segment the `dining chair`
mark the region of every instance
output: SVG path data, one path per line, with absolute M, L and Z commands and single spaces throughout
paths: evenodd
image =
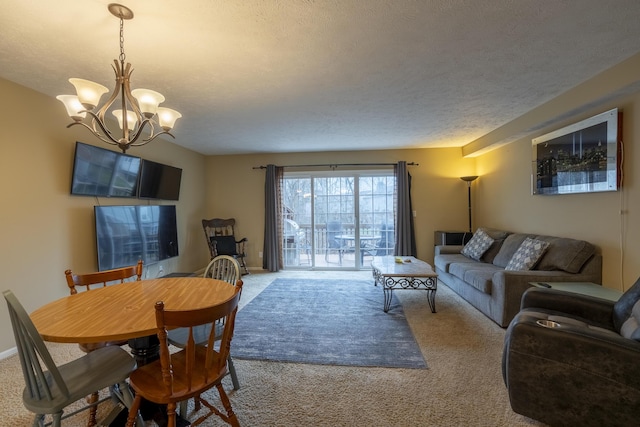
M 116 282 L 122 283 L 127 279 L 134 278 L 138 281 L 141 280 L 143 269 L 143 261 L 140 259 L 136 265 L 109 270 L 82 274 L 74 274 L 69 268 L 65 272 L 66 279 L 71 295 L 79 293 L 76 287 L 84 287 L 84 291 L 88 291 L 95 287 L 104 287 L 111 283 Z M 126 339 L 121 341 L 114 341 L 91 343 L 79 343 L 80 349 L 86 353 L 90 353 L 96 349 L 108 346 L 120 346 L 128 343 Z M 96 425 L 96 414 L 99 394 L 96 392 L 87 398 L 90 404 L 95 404 L 89 412 L 89 419 L 87 423 L 87 427 L 92 427 Z
M 242 286 L 242 282 L 238 281 L 234 295 L 226 301 L 216 305 L 197 309 L 173 310 L 166 308 L 162 301 L 155 303 L 155 312 L 158 336 L 160 343 L 160 358 L 150 363 L 137 368 L 130 376 L 130 384 L 135 392 L 135 399 L 129 411 L 127 426 L 133 427 L 139 407 L 143 399 L 167 406 L 168 427 L 176 427 L 176 408 L 178 403 L 193 398 L 210 411 L 191 422 L 192 427 L 202 423 L 212 415 L 216 415 L 228 424 L 239 427 L 239 422 L 233 410 L 229 399 L 222 385 L 222 380 L 228 371 L 227 363 Z M 167 330 L 178 327 L 188 329 L 188 337 L 185 348 L 177 352 L 170 352 Z M 200 325 L 219 323 L 223 325 L 221 339 L 216 341 L 215 328 L 211 328 L 206 346 L 198 345 L 194 338 L 194 328 Z M 202 397 L 203 393 L 213 387 L 217 388 L 225 413 Z
M 126 380 L 129 375 L 136 367 L 136 363 L 132 356 L 120 347 L 112 346 L 97 349 L 73 361 L 57 366 L 29 316 L 17 298 L 9 289 L 3 292 L 7 305 L 26 386 L 23 393 L 23 403 L 28 410 L 35 413 L 34 426 L 43 426 L 46 414 L 52 416 L 51 426 L 60 427 L 62 420 L 95 406 L 88 405 L 63 415 L 64 409 L 73 403 L 108 386 L 120 402 L 128 408 L 132 406 L 133 397 Z M 141 422 L 141 418 L 134 414 L 134 418 Z
M 237 260 L 230 256 L 224 255 L 219 255 L 210 262 L 205 269 L 203 277 L 221 280 L 236 286 L 238 283 L 242 284 L 240 269 Z M 189 330 L 186 328 L 179 328 L 168 331 L 168 335 L 169 343 L 177 347 L 184 348 L 186 345 Z M 212 324 L 196 326 L 193 331 L 194 339 L 197 345 L 206 345 Z M 234 391 L 240 388 L 239 382 L 233 361 L 229 353 L 228 360 L 228 370 L 232 380 Z M 221 338 L 222 326 L 219 322 L 216 326 L 216 339 Z

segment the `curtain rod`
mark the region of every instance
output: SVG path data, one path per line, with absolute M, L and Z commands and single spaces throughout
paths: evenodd
M 344 166 L 396 166 L 398 163 L 344 163 L 342 164 L 313 164 L 299 165 L 295 165 L 275 166 L 278 167 L 287 168 L 310 167 L 329 167 L 333 169 Z M 411 162 L 406 164 L 409 166 L 419 166 L 419 163 Z M 262 166 L 253 167 L 252 169 L 266 169 L 267 166 L 260 165 Z

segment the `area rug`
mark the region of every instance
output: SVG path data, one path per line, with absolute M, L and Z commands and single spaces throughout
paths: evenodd
M 272 283 L 238 312 L 231 352 L 233 358 L 331 365 L 427 369 L 427 365 L 407 322 L 401 305 L 394 297 L 389 313 L 383 312 L 383 290 L 369 281 L 314 280 L 279 278 Z

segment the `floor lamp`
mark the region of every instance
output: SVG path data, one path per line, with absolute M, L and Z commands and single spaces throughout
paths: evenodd
M 469 232 L 472 233 L 472 215 L 471 194 L 471 183 L 479 177 L 477 176 L 465 176 L 459 178 L 467 183 L 468 191 L 468 210 L 469 228 Z

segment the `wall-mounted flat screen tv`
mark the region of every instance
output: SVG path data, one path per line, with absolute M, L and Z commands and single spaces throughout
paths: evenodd
M 182 169 L 175 167 L 143 159 L 140 174 L 140 180 L 138 192 L 138 197 L 148 199 L 179 200 L 180 187 L 181 181 Z
M 98 267 L 100 271 L 134 265 L 141 259 L 148 265 L 173 257 L 178 256 L 176 209 L 175 205 L 164 205 L 160 206 L 94 206 L 95 218 Z
M 622 113 L 614 109 L 539 137 L 532 140 L 533 148 L 532 193 L 544 195 L 610 191 L 617 191 L 621 182 L 621 170 L 622 153 L 621 149 Z
M 128 198 L 137 196 L 137 188 L 141 159 L 137 157 L 131 156 L 83 143 L 77 141 L 74 158 L 74 165 L 72 175 L 71 194 L 76 195 L 104 197 L 123 197 Z

